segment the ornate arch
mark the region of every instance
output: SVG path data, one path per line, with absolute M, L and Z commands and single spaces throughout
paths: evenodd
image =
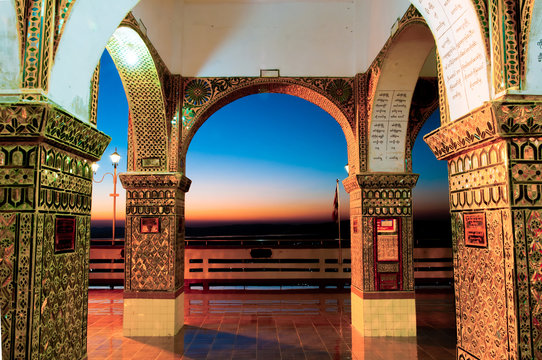
M 411 0 L 411 2 L 422 15 L 434 36 L 441 62 L 441 66 L 450 114 L 450 121 L 458 119 L 491 99 L 489 78 L 488 55 L 486 44 L 487 23 L 482 24 L 479 13 L 486 11 L 485 6 L 480 3 L 476 9 L 473 0 L 457 0 L 453 1 L 439 0 Z
M 89 86 L 96 66 L 105 46 L 112 34 L 129 11 L 137 4 L 140 0 L 118 0 L 114 1 L 100 0 L 79 0 L 73 1 L 63 0 L 59 2 L 58 12 L 51 16 L 57 16 L 59 28 L 54 30 L 54 60 L 48 73 L 49 77 L 48 97 L 65 110 L 74 115 L 79 119 L 85 121 L 89 121 L 89 109 L 90 97 Z
M 126 92 L 130 112 L 129 129 L 128 160 L 128 171 L 168 171 L 168 128 L 166 120 L 166 110 L 162 77 L 159 73 L 154 59 L 147 45 L 138 32 L 131 27 L 121 26 L 113 34 L 106 47 L 116 65 Z
M 353 78 L 185 78 L 183 82 L 184 92 L 182 114 L 183 133 L 181 151 L 181 157 L 185 158 L 190 142 L 197 131 L 210 116 L 224 106 L 240 98 L 250 95 L 261 93 L 278 93 L 296 96 L 315 104 L 330 114 L 338 123 L 343 131 L 347 143 L 348 159 L 351 171 L 359 171 L 359 155 L 356 130 L 355 103 L 356 97 Z
M 410 128 L 409 121 L 411 110 L 411 103 L 421 68 L 435 45 L 433 37 L 424 20 L 416 9 L 411 7 L 400 22 L 397 32 L 390 38 L 379 55 L 375 60 L 369 70 L 368 113 L 369 124 L 368 131 L 368 171 L 375 172 L 404 172 L 408 169 L 410 162 L 406 159 L 409 146 L 409 139 L 408 135 Z

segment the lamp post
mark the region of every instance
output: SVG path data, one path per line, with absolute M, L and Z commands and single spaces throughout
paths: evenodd
M 117 180 L 117 167 L 121 157 L 117 152 L 117 148 L 116 147 L 114 153 L 110 155 L 110 159 L 111 159 L 114 170 L 113 174 L 109 172 L 105 173 L 99 181 L 93 180 L 96 183 L 101 183 L 104 179 L 107 174 L 112 175 L 113 179 L 113 193 L 108 195 L 113 197 L 113 210 L 112 233 L 112 245 L 116 244 L 115 243 L 115 239 L 116 217 L 116 200 L 119 195 L 116 190 Z M 97 171 L 99 166 L 97 163 L 92 163 L 92 169 L 95 175 Z

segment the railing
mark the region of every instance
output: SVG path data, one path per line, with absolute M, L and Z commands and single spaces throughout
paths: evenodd
M 452 248 L 414 248 L 414 267 L 415 283 L 420 286 L 427 285 L 453 285 L 453 265 Z
M 124 241 L 116 240 L 113 245 L 111 239 L 92 239 L 90 247 L 89 274 L 89 285 L 98 286 L 122 286 L 124 283 Z
M 336 289 L 348 289 L 350 282 L 350 254 L 349 241 L 342 241 L 339 257 L 338 241 L 334 240 L 309 238 L 303 239 L 282 237 L 259 239 L 253 237 L 219 238 L 208 238 L 188 239 L 186 243 L 185 256 L 185 279 L 186 291 L 219 291 L 256 290 L 265 286 L 267 290 L 296 290 L 300 288 L 317 290 Z M 110 240 L 99 241 L 91 240 L 89 272 L 89 285 L 123 286 L 124 278 L 124 243 L 117 240 L 113 246 Z M 414 248 L 414 266 L 416 285 L 453 285 L 452 248 Z
M 185 253 L 185 291 L 206 291 L 250 290 L 256 286 L 260 288 L 265 285 L 266 290 L 298 290 L 301 284 L 305 289 L 311 289 L 311 285 L 318 290 L 347 288 L 350 283 L 350 249 L 340 249 L 307 248 L 225 248 L 221 247 L 207 248 L 197 248 L 187 247 Z
M 339 248 L 339 241 L 335 239 L 318 238 L 304 235 L 290 235 L 286 236 L 280 235 L 273 236 L 268 234 L 264 237 L 248 236 L 226 236 L 222 237 L 218 236 L 191 238 L 187 238 L 185 242 L 187 248 L 209 248 L 207 247 L 219 248 L 223 247 L 228 248 L 237 247 L 241 248 L 268 247 L 293 248 Z M 340 246 L 343 248 L 350 248 L 350 239 L 341 241 Z

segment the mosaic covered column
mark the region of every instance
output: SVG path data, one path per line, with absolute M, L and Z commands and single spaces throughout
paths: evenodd
M 506 101 L 490 103 L 467 116 L 446 125 L 426 136 L 426 141 L 437 157 L 448 161 L 453 241 L 457 336 L 457 359 L 542 359 L 542 312 L 540 299 L 542 292 L 542 110 L 539 103 L 521 97 L 521 101 Z
M 411 194 L 418 178 L 418 174 L 406 173 L 361 173 L 344 180 L 345 189 L 349 192 L 351 205 L 352 277 L 351 295 L 352 299 L 352 324 L 362 336 L 416 336 L 416 318 L 414 294 L 412 215 Z
M 191 182 L 188 178 L 179 173 L 140 173 L 122 173 L 119 177 L 126 190 L 125 270 L 124 311 L 124 336 L 170 336 L 176 334 L 184 324 L 184 199 Z
M 0 106 L 0 294 L 2 337 L 2 359 L 83 359 L 86 355 L 87 302 L 92 174 L 90 164 L 100 158 L 111 139 L 93 127 L 78 120 L 53 106 L 45 104 L 14 104 Z

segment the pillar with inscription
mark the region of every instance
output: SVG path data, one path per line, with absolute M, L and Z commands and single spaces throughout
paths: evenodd
M 86 357 L 87 301 L 92 173 L 90 164 L 100 158 L 110 139 L 91 125 L 84 123 L 51 105 L 35 103 L 31 104 L 0 104 L 0 294 L 2 337 L 2 358 L 7 359 L 80 359 Z
M 449 167 L 450 200 L 452 223 L 458 359 L 542 359 L 542 310 L 539 303 L 542 289 L 542 104 L 529 99 L 512 97 L 503 101 L 490 103 L 457 120 L 439 128 L 424 138 L 438 158 L 447 160 Z
M 123 330 L 125 336 L 174 336 L 184 324 L 184 199 L 190 185 L 190 180 L 180 173 L 142 173 L 128 172 L 119 176 L 126 191 L 125 277 Z
M 352 233 L 352 285 L 351 289 L 352 305 L 352 325 L 363 336 L 416 336 L 416 315 L 414 293 L 412 217 L 411 193 L 419 175 L 410 173 L 363 173 L 351 176 L 343 182 L 350 195 Z

